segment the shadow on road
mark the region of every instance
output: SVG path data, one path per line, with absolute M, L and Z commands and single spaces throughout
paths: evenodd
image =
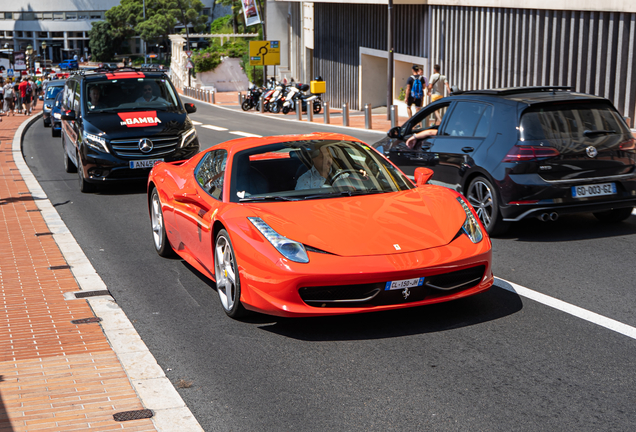
M 444 331 L 478 324 L 499 319 L 520 311 L 523 307 L 520 297 L 516 294 L 494 286 L 487 292 L 474 296 L 450 302 L 427 306 L 391 311 L 329 317 L 307 318 L 280 318 L 266 317 L 268 324 L 260 325 L 260 329 L 283 336 L 306 341 L 335 341 L 381 339 Z M 259 319 L 255 317 L 246 321 L 258 323 Z
M 636 216 L 632 215 L 626 221 L 618 223 L 603 223 L 599 221 L 591 214 L 580 214 L 576 215 L 565 215 L 553 222 L 542 222 L 537 219 L 528 219 L 511 224 L 509 232 L 497 238 L 528 242 L 555 242 L 574 241 L 601 238 L 617 237 L 636 234 Z
M 128 180 L 130 181 L 119 182 L 110 184 L 100 185 L 99 190 L 96 192 L 101 195 L 122 195 L 143 194 L 147 193 L 147 180 Z

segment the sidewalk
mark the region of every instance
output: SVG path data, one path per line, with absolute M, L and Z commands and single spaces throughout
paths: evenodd
M 33 115 L 2 116 L 0 124 L 0 244 L 4 245 L 0 258 L 0 403 L 0 431 L 40 431 L 119 430 L 144 431 L 167 430 L 201 430 L 189 411 L 183 411 L 185 405 L 150 354 L 126 317 L 116 304 L 51 204 L 24 163 L 20 149 L 21 133 L 30 118 L 37 122 L 31 127 L 43 127 L 37 114 L 42 107 L 40 102 Z M 177 408 L 152 400 L 165 396 L 178 395 Z M 73 294 L 86 289 L 91 284 L 91 290 L 101 290 L 96 297 L 78 298 Z M 122 419 L 142 417 L 137 420 L 117 421 Z
M 215 104 L 218 105 L 242 111 L 238 102 L 238 92 L 217 92 L 215 95 Z M 386 109 L 384 113 L 372 113 L 372 130 L 376 131 L 387 132 L 391 127 L 391 121 L 387 120 Z M 350 111 L 349 118 L 349 126 L 354 128 L 365 129 L 365 116 L 364 111 Z M 339 107 L 330 107 L 330 124 L 335 125 L 342 126 L 342 109 Z M 281 113 L 276 114 L 267 112 L 262 114 L 268 116 L 274 116 L 287 119 L 296 120 L 296 113 L 292 111 L 286 115 Z M 314 114 L 313 119 L 313 123 L 324 124 L 324 115 L 322 111 L 318 114 Z M 398 126 L 408 119 L 405 117 L 399 117 L 397 121 Z M 307 121 L 307 115 L 303 112 L 302 121 Z M 182 89 L 178 89 L 179 93 L 183 95 Z M 249 111 L 253 113 L 258 112 L 253 109 Z

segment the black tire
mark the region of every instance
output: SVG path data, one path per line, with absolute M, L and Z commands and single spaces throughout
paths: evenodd
M 606 223 L 616 223 L 621 222 L 627 219 L 631 216 L 634 207 L 630 207 L 626 208 L 614 209 L 608 211 L 598 212 L 592 214 L 600 221 Z
M 509 222 L 504 222 L 500 211 L 497 192 L 491 182 L 484 177 L 479 176 L 472 180 L 467 189 L 465 195 L 468 201 L 474 207 L 479 218 L 482 224 L 486 229 L 490 236 L 500 235 L 506 232 L 510 226 Z
M 157 189 L 153 187 L 150 193 L 150 212 L 151 226 L 153 233 L 153 244 L 158 255 L 162 257 L 174 257 L 176 254 L 167 237 L 161 205 Z
M 280 104 L 279 102 L 275 102 L 271 104 L 270 105 L 270 111 L 275 114 L 280 112 Z
M 252 107 L 252 105 L 250 101 L 248 100 L 244 100 L 242 103 L 241 107 L 243 111 L 249 111 Z
M 290 112 L 290 108 L 288 106 L 284 106 L 282 109 L 282 113 L 286 115 L 287 114 Z
M 51 127 L 51 133 L 52 137 L 60 137 L 61 135 L 61 131 L 59 130 L 54 129 L 56 128 Z
M 239 318 L 247 314 L 247 310 L 243 306 L 240 301 L 241 287 L 239 274 L 233 247 L 229 235 L 224 228 L 216 236 L 213 253 L 214 253 L 214 265 L 216 286 L 220 301 L 224 311 L 230 318 Z
M 322 105 L 320 101 L 314 101 L 313 106 L 313 110 L 314 114 L 318 114 L 320 113 L 322 109 Z
M 97 191 L 97 185 L 90 183 L 85 179 L 84 175 L 84 171 L 80 155 L 78 153 L 77 158 L 78 163 L 77 168 L 78 178 L 80 191 L 83 193 L 91 193 Z
M 47 121 L 43 119 L 43 125 L 46 129 L 46 127 L 50 127 L 51 125 L 49 121 L 47 124 Z
M 62 138 L 63 146 L 63 158 L 64 168 L 66 173 L 75 173 L 77 172 L 77 168 L 66 152 L 66 150 L 64 144 L 64 138 Z

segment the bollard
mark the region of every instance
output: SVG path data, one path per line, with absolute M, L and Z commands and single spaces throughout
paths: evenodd
M 325 101 L 323 104 L 323 109 L 324 109 L 323 113 L 324 117 L 324 122 L 325 124 L 329 124 L 330 122 L 330 117 L 329 102 Z
M 241 106 L 243 102 L 243 96 L 241 92 L 238 92 L 238 102 L 239 106 Z
M 206 90 L 205 95 L 205 101 L 209 103 L 210 101 L 210 91 L 208 90 Z
M 215 95 L 216 91 L 214 90 L 212 90 L 211 93 L 211 99 L 210 103 L 213 104 L 215 104 Z
M 395 105 L 391 105 L 390 108 L 390 114 L 391 124 L 391 128 L 393 128 L 397 126 L 398 119 L 397 106 Z
M 299 121 L 303 120 L 302 119 L 302 100 L 298 99 L 297 101 L 296 110 L 296 119 Z
M 365 107 L 365 129 L 372 129 L 372 109 L 371 104 L 366 104 Z
M 307 121 L 309 122 L 313 122 L 313 100 L 311 104 L 307 104 Z
M 259 101 L 259 111 L 262 115 L 264 112 L 264 99 L 262 95 L 261 94 Z
M 344 103 L 342 106 L 342 122 L 343 126 L 349 126 L 349 110 L 348 103 Z

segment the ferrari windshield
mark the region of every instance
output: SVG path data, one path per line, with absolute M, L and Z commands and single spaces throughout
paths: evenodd
M 328 140 L 307 140 L 275 144 L 247 150 L 237 153 L 233 160 L 232 177 L 231 200 L 235 202 L 260 201 L 287 201 L 383 193 L 410 189 L 414 187 L 410 181 L 381 155 L 363 143 L 352 141 Z
M 115 79 L 99 81 L 91 81 L 86 84 L 85 102 L 88 112 L 120 111 L 129 109 L 134 110 L 142 109 L 177 110 L 178 105 L 176 96 L 171 85 L 165 79 L 142 77 L 138 78 Z

